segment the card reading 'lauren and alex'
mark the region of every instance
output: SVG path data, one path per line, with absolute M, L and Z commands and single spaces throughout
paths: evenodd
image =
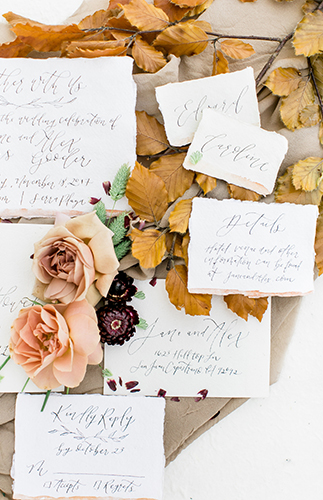
M 238 293 L 254 297 L 272 295 L 284 296 L 303 295 L 313 291 L 314 263 L 314 245 L 318 208 L 313 205 L 280 204 L 276 203 L 269 204 L 235 200 L 196 199 L 193 203 L 189 226 L 190 234 L 188 276 L 188 288 L 191 293 L 207 293 L 223 295 Z
M 210 108 L 244 122 L 259 126 L 260 122 L 253 69 L 249 67 L 239 71 L 177 83 L 171 83 L 156 88 L 156 97 L 164 120 L 166 132 L 170 145 L 180 146 L 191 142 L 201 118 L 203 109 Z
M 166 396 L 200 396 L 207 393 L 209 397 L 264 397 L 268 395 L 269 384 L 270 334 L 270 302 L 261 322 L 251 316 L 247 322 L 228 309 L 222 297 L 213 296 L 212 301 L 212 308 L 209 316 L 187 316 L 183 310 L 179 311 L 169 302 L 164 280 L 158 280 L 153 288 L 148 282 L 136 281 L 137 288 L 146 294 L 144 301 L 134 298 L 131 303 L 149 326 L 146 330 L 137 328 L 133 337 L 122 346 L 105 345 L 105 367 L 112 372 L 112 381 L 104 384 L 105 394 L 118 394 L 125 395 L 135 391 L 140 395 L 157 395 L 160 389 L 166 392 Z
M 14 58 L 1 60 L 0 73 L 0 216 L 53 215 L 58 211 L 73 214 L 89 212 L 92 208 L 89 202 L 90 197 L 103 198 L 108 208 L 114 202 L 104 193 L 102 182 L 112 181 L 119 168 L 125 163 L 132 167 L 135 162 L 136 122 L 135 117 L 136 88 L 132 78 L 132 59 L 125 57 L 101 57 L 97 59 L 65 59 L 51 58 L 44 60 Z M 122 199 L 116 207 L 122 209 L 127 207 Z
M 112 499 L 137 499 L 162 500 L 164 462 L 163 433 L 165 400 L 161 398 L 143 398 L 94 395 L 50 395 L 43 412 L 39 412 L 44 399 L 43 395 L 19 394 L 17 399 L 15 427 L 15 455 L 11 474 L 14 479 L 13 498 L 24 500 L 35 498 Z

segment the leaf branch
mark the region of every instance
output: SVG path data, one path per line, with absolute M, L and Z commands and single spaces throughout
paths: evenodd
M 261 80 L 266 73 L 272 65 L 274 61 L 281 51 L 287 42 L 293 37 L 294 31 L 290 33 L 285 37 L 285 38 L 281 40 L 278 46 L 267 62 L 262 69 L 258 75 L 256 79 L 256 86 L 258 86 Z
M 321 113 L 321 118 L 323 118 L 323 104 L 322 100 L 317 83 L 314 73 L 313 67 L 311 62 L 310 59 L 311 58 L 307 58 L 308 65 L 310 74 L 318 100 Z M 321 3 L 323 8 L 323 0 Z

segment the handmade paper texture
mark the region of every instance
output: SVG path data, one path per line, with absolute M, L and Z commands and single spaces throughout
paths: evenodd
M 51 395 L 43 412 L 40 412 L 44 396 L 19 394 L 17 399 L 15 429 L 15 455 L 12 473 L 14 477 L 14 499 L 37 497 L 48 498 L 72 498 L 139 499 L 162 500 L 162 493 L 164 461 L 163 436 L 164 412 L 165 402 L 162 398 L 143 398 L 90 395 Z
M 223 295 L 238 293 L 254 297 L 272 295 L 284 296 L 303 295 L 313 291 L 314 261 L 314 243 L 318 210 L 315 205 L 269 204 L 235 200 L 194 199 L 189 226 L 190 233 L 188 279 L 188 288 L 191 293 L 211 293 Z
M 136 89 L 132 77 L 132 62 L 130 58 L 103 57 L 95 59 L 63 59 L 51 58 L 43 60 L 17 58 L 13 59 L 3 59 L 0 66 L 0 217 L 43 215 L 53 215 L 58 211 L 73 214 L 88 212 L 93 208 L 89 202 L 90 197 L 103 198 L 108 208 L 112 207 L 112 201 L 103 191 L 102 182 L 111 181 L 122 164 L 127 163 L 132 167 L 135 162 L 135 141 L 136 133 L 135 110 Z M 116 208 L 124 208 L 126 203 L 121 200 Z
M 111 372 L 117 388 L 116 394 L 131 394 L 131 390 L 146 395 L 157 395 L 160 389 L 166 391 L 166 396 L 199 396 L 199 392 L 206 389 L 209 397 L 263 397 L 268 395 L 269 379 L 270 325 L 270 305 L 261 323 L 254 317 L 246 321 L 229 310 L 221 297 L 212 297 L 212 308 L 209 316 L 190 316 L 176 309 L 169 301 L 163 280 L 158 280 L 154 288 L 147 282 L 136 281 L 136 286 L 147 295 L 144 300 L 133 299 L 132 303 L 139 315 L 147 321 L 149 327 L 145 330 L 137 328 L 135 336 L 122 346 L 105 346 L 105 366 Z M 105 394 L 112 394 L 111 384 L 104 383 Z M 121 377 L 122 385 L 118 382 Z
M 248 67 L 241 71 L 177 83 L 172 83 L 156 88 L 156 97 L 163 116 L 167 136 L 170 143 L 175 146 L 180 146 L 191 142 L 201 118 L 202 110 L 206 108 L 211 108 L 224 114 L 254 125 L 260 126 L 257 97 L 255 87 L 254 74 L 252 68 Z
M 187 169 L 197 171 L 205 174 L 254 191 L 263 195 L 269 194 L 273 191 L 278 171 L 288 148 L 288 140 L 275 132 L 270 132 L 253 125 L 243 123 L 211 109 L 203 109 L 202 117 L 186 156 L 183 165 Z

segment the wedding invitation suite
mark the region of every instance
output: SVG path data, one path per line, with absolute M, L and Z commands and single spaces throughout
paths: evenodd
M 131 303 L 148 325 L 146 331 L 137 327 L 134 336 L 122 346 L 105 345 L 105 366 L 112 374 L 112 381 L 104 383 L 105 394 L 132 394 L 157 395 L 160 390 L 168 396 L 196 396 L 207 393 L 208 397 L 264 397 L 268 395 L 269 385 L 270 333 L 270 304 L 260 323 L 255 317 L 250 317 L 247 322 L 228 309 L 222 297 L 213 296 L 210 316 L 190 316 L 176 309 L 169 301 L 163 280 L 158 280 L 154 288 L 148 282 L 136 281 L 136 287 L 145 293 L 145 300 L 133 298 Z
M 194 198 L 189 226 L 190 232 L 188 278 L 188 288 L 191 293 L 207 293 L 223 295 L 238 293 L 253 297 L 272 295 L 286 296 L 303 295 L 313 291 L 314 263 L 314 244 L 318 206 L 283 203 L 266 204 L 247 201 L 206 199 Z
M 136 122 L 135 115 L 136 88 L 132 78 L 132 60 L 127 57 L 101 57 L 93 59 L 69 59 L 59 58 L 37 59 L 25 58 L 2 59 L 0 65 L 0 217 L 47 215 L 53 216 L 58 211 L 76 215 L 93 210 L 88 200 L 92 197 L 103 198 L 108 208 L 112 208 L 113 201 L 104 193 L 102 182 L 112 181 L 119 168 L 124 164 L 135 165 Z M 126 201 L 121 200 L 116 208 L 126 208 Z
M 50 395 L 44 410 L 40 411 L 44 397 L 40 395 L 19 394 L 17 398 L 15 428 L 15 450 L 14 461 L 11 473 L 14 479 L 13 498 L 26 500 L 33 498 L 63 498 L 84 499 L 88 498 L 162 500 L 163 474 L 164 464 L 163 433 L 165 400 L 161 398 L 143 398 L 94 395 Z
M 156 88 L 156 96 L 164 121 L 167 137 L 172 146 L 181 146 L 191 142 L 201 118 L 203 109 L 210 108 L 244 122 L 259 126 L 260 122 L 253 70 L 250 66 L 240 71 L 182 82 L 171 83 Z

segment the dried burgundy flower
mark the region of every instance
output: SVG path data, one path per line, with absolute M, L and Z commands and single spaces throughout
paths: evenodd
M 157 278 L 155 277 L 153 278 L 149 281 L 149 284 L 154 287 L 157 283 Z
M 121 271 L 115 277 L 112 283 L 107 296 L 108 301 L 119 302 L 124 301 L 130 301 L 137 291 L 137 287 L 133 284 L 134 280 L 133 278 L 129 276 L 125 273 Z
M 135 334 L 135 325 L 139 324 L 139 317 L 137 312 L 133 307 L 122 302 L 108 302 L 107 304 L 100 308 L 97 312 L 99 331 L 100 329 L 101 342 L 111 345 L 123 345 L 125 341 L 127 341 Z
M 109 181 L 107 181 L 102 183 L 103 188 L 106 194 L 109 195 L 111 187 L 111 182 Z
M 91 197 L 89 201 L 90 204 L 92 205 L 96 205 L 101 199 L 102 198 Z
M 112 391 L 116 391 L 117 390 L 116 383 L 114 379 L 109 379 L 107 382 L 107 383 L 109 387 Z
M 137 381 L 128 381 L 130 382 L 126 382 L 125 385 L 127 390 L 133 389 L 135 387 L 140 383 Z
M 157 396 L 158 397 L 165 397 L 166 395 L 166 391 L 163 389 L 159 389 Z

